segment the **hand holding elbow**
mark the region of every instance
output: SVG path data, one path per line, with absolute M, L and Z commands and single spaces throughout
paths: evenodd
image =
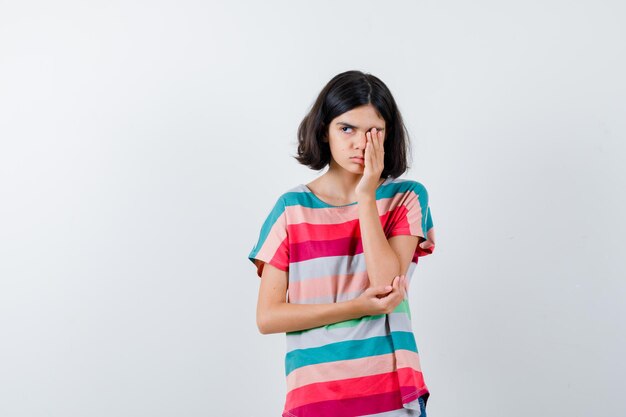
M 377 286 L 367 288 L 356 300 L 356 301 L 364 315 L 369 315 L 388 314 L 394 311 L 399 304 L 403 301 L 406 296 L 406 279 L 405 275 L 395 276 L 390 286 Z

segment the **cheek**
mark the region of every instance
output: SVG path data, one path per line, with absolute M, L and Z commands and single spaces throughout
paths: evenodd
M 333 141 L 332 143 L 331 141 L 330 148 L 333 150 L 340 151 L 344 151 L 348 149 L 348 144 L 344 143 L 346 142 L 338 141 Z

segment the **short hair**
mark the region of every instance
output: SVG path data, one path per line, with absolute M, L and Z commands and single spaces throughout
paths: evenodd
M 297 153 L 294 157 L 298 162 L 315 170 L 321 170 L 330 163 L 331 155 L 329 143 L 322 140 L 327 136 L 330 122 L 336 117 L 359 106 L 370 104 L 375 108 L 385 121 L 386 125 L 386 134 L 384 144 L 384 168 L 380 177 L 386 178 L 391 177 L 396 178 L 403 174 L 408 168 L 407 158 L 411 157 L 411 146 L 409 136 L 400 112 L 388 87 L 378 78 L 370 74 L 355 70 L 351 70 L 339 74 L 332 78 L 321 91 L 310 110 L 300 124 L 297 132 L 298 142 Z

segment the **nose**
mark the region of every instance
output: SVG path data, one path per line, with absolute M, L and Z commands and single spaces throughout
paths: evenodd
M 366 139 L 366 135 L 364 131 L 360 134 L 354 135 L 355 141 L 354 145 L 356 149 L 360 149 L 363 150 L 365 149 Z

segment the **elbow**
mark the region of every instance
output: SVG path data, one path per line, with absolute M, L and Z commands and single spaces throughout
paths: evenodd
M 283 309 L 285 303 L 280 303 L 267 303 L 257 307 L 256 320 L 257 327 L 260 333 L 264 335 L 269 334 L 288 332 L 285 312 Z
M 258 313 L 257 314 L 256 321 L 257 327 L 260 333 L 261 334 L 265 335 L 275 333 L 277 332 L 273 331 L 271 321 L 270 321 L 267 313 L 265 312 L 260 312 Z
M 392 274 L 387 274 L 380 276 L 373 276 L 375 275 L 370 276 L 370 285 L 373 286 L 384 286 L 391 285 L 396 277 L 404 274 L 398 269 L 395 274 L 391 273 Z
M 267 326 L 266 321 L 264 316 L 258 312 L 257 311 L 256 319 L 256 323 L 258 330 L 260 334 L 267 334 Z
M 259 333 L 265 335 L 270 333 L 267 325 L 264 321 L 259 321 L 261 320 L 257 319 L 257 326 Z

